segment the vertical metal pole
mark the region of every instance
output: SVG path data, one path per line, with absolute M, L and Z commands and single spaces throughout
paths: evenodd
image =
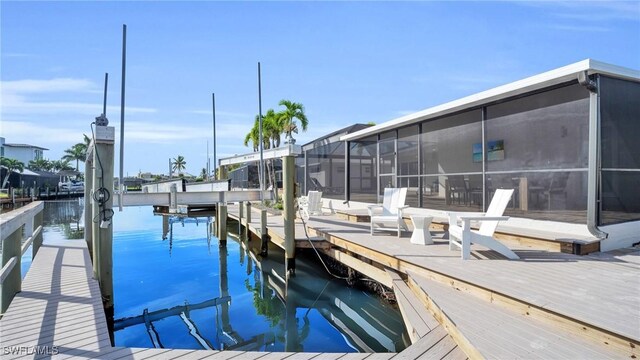
M 600 120 L 600 98 L 599 94 L 600 88 L 600 77 L 596 78 L 597 86 L 596 90 L 590 91 L 589 104 L 588 164 L 588 169 L 587 188 L 588 192 L 587 197 L 587 227 L 591 234 L 601 239 L 606 239 L 608 234 L 599 229 L 599 216 L 601 212 L 601 201 L 600 197 L 601 191 L 601 176 L 600 129 L 601 125 Z M 602 246 L 601 242 L 601 251 L 607 251 Z
M 482 212 L 486 211 L 486 205 L 488 201 L 487 197 L 486 188 L 486 132 L 486 128 L 485 124 L 487 119 L 487 108 L 482 106 L 481 117 L 481 125 L 482 157 L 482 200 L 483 198 L 482 205 Z
M 418 174 L 418 180 L 419 196 L 418 207 L 423 207 L 424 188 L 423 190 L 425 179 L 421 176 L 423 175 L 422 162 L 422 123 L 418 123 L 418 152 L 417 156 L 418 162 L 417 166 Z
M 260 155 L 259 172 L 259 176 L 260 196 L 261 202 L 264 202 L 264 197 L 263 193 L 264 187 L 264 175 L 263 152 L 263 128 L 261 106 L 261 66 L 259 61 L 258 64 L 258 89 L 259 111 L 259 147 Z
M 123 24 L 123 34 L 122 57 L 122 70 L 121 93 L 121 111 L 120 134 L 120 148 L 119 171 L 119 185 L 121 193 L 124 191 L 123 171 L 124 147 L 124 129 L 125 107 L 125 89 L 126 67 L 126 24 Z M 119 211 L 122 211 L 122 199 L 120 199 L 119 204 Z M 111 187 L 110 191 L 114 189 Z
M 212 99 L 213 121 L 213 152 L 214 168 L 213 167 L 214 174 L 214 180 L 219 178 L 218 177 L 216 172 L 217 166 L 216 145 L 216 124 L 215 97 L 215 93 L 212 93 Z
M 344 142 L 345 150 L 345 188 L 344 186 L 345 191 L 344 198 L 346 204 L 349 201 L 350 195 L 350 176 L 351 172 L 350 167 L 350 143 L 347 141 Z
M 169 160 L 169 178 L 172 178 L 173 174 L 172 176 L 172 162 L 170 157 Z
M 105 73 L 104 87 L 103 104 L 103 110 L 102 114 L 106 117 L 107 100 L 107 96 L 108 78 L 108 73 Z

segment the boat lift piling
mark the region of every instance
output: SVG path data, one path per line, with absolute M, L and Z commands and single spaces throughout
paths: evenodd
M 218 203 L 217 207 L 216 216 L 216 220 L 218 231 L 219 247 L 221 248 L 226 247 L 227 241 L 227 205 L 222 203 Z
M 114 195 L 114 150 L 115 128 L 110 126 L 96 126 L 94 142 L 92 144 L 92 178 L 91 182 L 92 188 L 90 199 L 91 205 L 91 215 L 86 223 L 90 226 L 85 229 L 85 234 L 91 232 L 94 278 L 99 282 L 106 313 L 113 314 L 113 285 L 112 272 L 113 268 L 112 255 L 113 230 L 111 222 Z
M 269 255 L 268 254 L 268 246 L 269 238 L 267 230 L 267 210 L 263 209 L 261 211 L 260 225 L 261 231 L 260 229 L 261 239 L 261 251 L 260 255 L 264 257 Z
M 294 187 L 295 171 L 295 157 L 290 155 L 282 156 L 283 178 L 283 201 L 284 209 L 283 213 L 285 240 L 285 257 L 287 277 L 291 276 L 295 276 L 295 215 L 294 201 L 295 191 Z

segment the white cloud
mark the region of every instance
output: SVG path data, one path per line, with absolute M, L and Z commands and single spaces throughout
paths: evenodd
M 584 32 L 608 32 L 612 30 L 607 27 L 600 26 L 578 25 L 568 25 L 552 24 L 547 27 L 549 28 L 559 30 L 567 31 Z
M 622 20 L 640 21 L 640 2 L 634 1 L 538 1 L 514 1 L 515 4 L 532 7 L 547 8 L 550 14 L 557 17 L 592 22 Z
M 174 142 L 180 142 L 184 145 L 189 140 L 202 139 L 206 139 L 210 137 L 212 133 L 212 129 L 207 126 L 185 126 L 183 122 L 176 125 L 138 121 L 125 121 L 125 142 L 130 141 L 134 141 L 140 143 L 151 143 L 156 144 L 161 143 L 168 144 Z M 217 141 L 245 139 L 243 134 L 231 127 L 217 127 L 216 132 Z M 118 127 L 117 132 L 120 132 Z
M 95 103 L 48 99 L 43 101 L 35 101 L 34 97 L 50 94 L 57 95 L 57 98 L 64 97 L 76 98 L 76 95 L 66 95 L 70 93 L 98 93 L 102 91 L 92 82 L 86 79 L 62 78 L 57 78 L 46 80 L 29 79 L 0 82 L 1 104 L 2 117 L 21 115 L 38 115 L 67 114 L 91 116 L 98 116 L 102 110 L 102 104 Z M 126 107 L 126 113 L 154 113 L 158 110 L 153 108 L 135 107 Z M 107 106 L 108 112 L 119 113 L 121 107 L 113 106 Z
M 6 52 L 1 54 L 2 57 L 11 58 L 20 58 L 33 57 L 33 55 L 32 54 L 24 53 L 6 53 Z
M 6 120 L 2 119 L 1 136 L 6 138 L 8 142 L 28 142 L 36 145 L 50 143 L 60 143 L 73 144 L 79 142 L 82 138 L 83 131 L 77 128 L 65 127 L 53 127 L 47 126 L 46 129 L 41 125 L 31 122 Z
M 216 117 L 222 117 L 242 119 L 250 119 L 253 117 L 250 115 L 245 113 L 225 111 L 216 110 Z M 205 115 L 212 116 L 213 112 L 213 110 L 190 110 L 186 113 L 192 114 Z
M 64 113 L 72 113 L 76 115 L 83 114 L 81 115 L 96 116 L 102 112 L 102 104 L 96 103 L 64 102 L 34 102 L 26 101 L 24 97 L 8 95 L 8 96 L 3 95 L 2 100 L 2 113 L 5 114 L 37 115 L 41 114 Z M 139 107 L 125 107 L 126 113 L 155 113 L 158 109 Z M 107 106 L 108 113 L 120 113 L 120 106 Z
M 16 94 L 33 93 L 71 92 L 94 92 L 99 90 L 94 83 L 86 79 L 60 78 L 53 78 L 55 79 L 43 80 L 26 79 L 22 80 L 6 81 L 0 82 L 0 86 L 4 95 L 5 92 Z

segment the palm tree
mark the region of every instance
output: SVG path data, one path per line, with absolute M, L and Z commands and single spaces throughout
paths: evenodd
M 259 115 L 256 115 L 253 127 L 251 129 L 247 135 L 245 136 L 244 143 L 245 146 L 249 146 L 249 142 L 252 142 L 253 151 L 256 152 L 259 150 Z M 270 149 L 270 139 L 267 133 L 265 123 L 263 117 L 263 149 Z
M 88 149 L 91 143 L 92 139 L 88 136 L 85 134 L 83 134 L 83 144 L 84 144 L 86 149 Z
M 38 159 L 34 160 L 30 160 L 28 165 L 27 168 L 31 170 L 38 171 L 50 171 L 52 167 L 51 161 L 44 159 Z
M 51 161 L 51 171 L 57 172 L 65 170 L 73 170 L 73 167 L 69 165 L 69 164 L 68 160 L 54 160 L 56 161 Z
M 76 171 L 79 171 L 79 161 L 86 161 L 86 153 L 87 149 L 84 143 L 77 143 L 70 148 L 65 150 L 66 155 L 62 156 L 62 160 L 72 161 L 75 160 L 76 162 Z
M 243 144 L 248 147 L 250 141 L 252 143 L 252 147 L 254 152 L 258 151 L 259 142 L 258 138 L 259 138 L 258 120 L 256 118 L 256 121 L 253 126 L 250 130 L 245 137 Z
M 186 162 L 184 157 L 180 155 L 178 157 L 173 159 L 173 170 L 178 172 L 179 176 L 180 174 L 182 173 L 180 172 L 186 168 Z
M 203 180 L 206 180 L 207 178 L 207 170 L 206 168 L 202 168 L 200 176 Z
M 270 148 L 276 148 L 280 146 L 281 139 L 281 135 L 284 131 L 281 113 L 276 113 L 273 109 L 269 109 L 263 119 L 263 134 L 271 143 Z
M 5 187 L 9 179 L 11 172 L 16 171 L 22 173 L 24 169 L 24 163 L 21 162 L 15 159 L 11 159 L 3 157 L 1 158 L 0 159 L 0 164 L 6 168 L 7 172 L 4 179 L 2 183 L 2 187 L 1 188 Z
M 300 121 L 302 131 L 307 131 L 308 120 L 304 112 L 304 106 L 300 103 L 292 102 L 283 98 L 278 105 L 285 106 L 285 110 L 279 113 L 281 118 L 280 119 L 288 143 L 294 144 L 296 140 L 292 137 L 292 133 L 298 133 L 298 127 L 296 121 L 296 119 Z

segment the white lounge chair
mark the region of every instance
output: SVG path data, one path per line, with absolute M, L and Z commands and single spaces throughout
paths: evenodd
M 322 215 L 322 192 L 318 191 L 309 191 L 307 196 L 301 196 L 298 201 L 298 204 L 303 218 L 306 220 L 312 215 Z
M 450 250 L 454 250 L 454 246 L 462 250 L 461 258 L 465 260 L 470 258 L 470 247 L 472 243 L 479 244 L 495 251 L 510 259 L 519 259 L 519 257 L 509 248 L 492 237 L 500 221 L 509 220 L 509 216 L 502 216 L 511 198 L 514 191 L 513 189 L 497 189 L 488 208 L 486 213 L 452 212 L 449 213 L 449 244 Z M 480 221 L 480 226 L 478 230 L 471 230 L 471 221 Z M 462 225 L 458 225 L 458 220 L 462 220 Z
M 407 208 L 404 204 L 406 196 L 407 188 L 385 188 L 384 191 L 383 205 L 371 205 L 367 207 L 371 218 L 371 235 L 374 235 L 374 227 L 390 230 L 396 230 L 399 238 L 402 230 L 408 230 L 408 227 L 403 218 L 403 210 Z M 376 215 L 376 209 L 382 209 L 382 214 Z M 389 227 L 386 225 L 393 225 L 393 227 Z

